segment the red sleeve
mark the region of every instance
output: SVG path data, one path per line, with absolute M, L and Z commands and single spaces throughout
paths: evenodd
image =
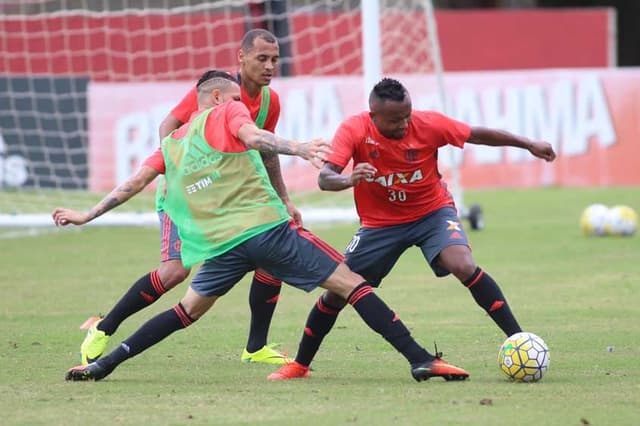
M 215 148 L 224 152 L 242 152 L 247 150 L 246 145 L 236 137 L 241 126 L 248 123 L 255 124 L 246 106 L 241 101 L 228 101 L 216 107 L 209 115 L 205 127 L 205 137 L 209 144 Z
M 279 119 L 280 113 L 280 103 L 278 94 L 273 90 L 269 87 L 270 93 L 270 103 L 267 117 L 263 129 L 269 131 L 274 132 Z
M 183 98 L 171 111 L 171 114 L 177 119 L 183 123 L 188 122 L 190 117 L 192 113 L 198 110 L 197 96 L 196 87 L 194 86 Z
M 237 137 L 238 131 L 241 126 L 247 123 L 250 123 L 254 124 L 254 122 L 247 107 L 242 102 L 238 101 L 230 101 L 227 106 L 225 110 L 225 116 L 228 128 L 232 135 L 232 136 Z
M 331 148 L 334 152 L 328 157 L 328 161 L 341 167 L 346 167 L 353 156 L 355 149 L 355 145 L 357 141 L 363 138 L 363 125 L 356 115 L 344 121 L 339 127 L 334 135 Z
M 165 173 L 165 164 L 163 155 L 161 149 L 157 148 L 141 165 L 150 167 L 157 171 L 158 173 L 163 174 Z
M 439 113 L 431 112 L 430 115 L 430 124 L 433 128 L 438 130 L 442 138 L 442 146 L 449 144 L 457 147 L 462 148 L 465 142 L 469 139 L 471 132 L 470 126 Z

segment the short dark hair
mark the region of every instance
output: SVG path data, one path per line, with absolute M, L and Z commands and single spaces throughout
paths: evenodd
M 196 88 L 198 88 L 204 83 L 214 78 L 220 78 L 229 80 L 237 83 L 237 80 L 229 73 L 225 71 L 215 70 L 214 68 L 203 73 L 196 85 Z
M 388 78 L 384 78 L 375 85 L 370 94 L 369 101 L 377 100 L 386 101 L 388 100 L 401 102 L 404 101 L 408 93 L 407 89 L 396 79 Z
M 243 37 L 241 44 L 241 49 L 245 50 L 245 51 L 249 50 L 254 46 L 254 42 L 256 38 L 260 38 L 264 40 L 269 43 L 277 43 L 277 39 L 274 34 L 267 30 L 263 29 L 252 29 L 246 33 Z
M 197 94 L 199 103 L 202 101 L 201 96 L 211 93 L 214 89 L 227 90 L 232 84 L 238 84 L 238 82 L 230 73 L 223 71 L 211 70 L 206 72 L 205 72 L 196 85 Z

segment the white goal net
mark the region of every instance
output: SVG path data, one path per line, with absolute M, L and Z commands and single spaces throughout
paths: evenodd
M 248 29 L 261 27 L 271 30 L 279 38 L 282 60 L 279 80 L 292 80 L 304 76 L 339 78 L 347 76 L 364 80 L 352 93 L 364 101 L 367 84 L 383 75 L 423 74 L 437 93 L 437 75 L 441 76 L 437 38 L 434 31 L 430 0 L 327 0 L 215 1 L 193 0 L 3 0 L 0 7 L 0 225 L 51 225 L 48 214 L 57 205 L 87 210 L 123 177 L 116 173 L 116 161 L 129 162 L 133 171 L 139 159 L 121 158 L 110 152 L 117 143 L 101 137 L 97 120 L 117 113 L 122 105 L 108 96 L 117 85 L 131 95 L 130 101 L 149 103 L 144 132 L 136 131 L 136 137 L 145 139 L 140 151 L 151 152 L 157 145 L 157 124 L 205 70 L 212 68 L 234 70 L 237 66 L 236 54 L 242 36 Z M 153 197 L 151 191 L 118 208 L 117 212 L 154 212 Z M 156 221 L 152 214 L 140 219 L 112 220 L 117 224 Z M 157 101 L 155 93 L 171 93 L 169 99 Z M 374 15 L 363 13 L 362 6 L 369 7 L 375 3 Z M 147 87 L 148 92 L 138 92 L 138 87 Z M 96 88 L 103 88 L 98 98 Z

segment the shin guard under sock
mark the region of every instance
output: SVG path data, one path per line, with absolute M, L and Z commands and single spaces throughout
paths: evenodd
M 249 297 L 249 303 L 251 311 L 251 318 L 250 327 L 246 350 L 251 353 L 261 349 L 267 342 L 268 333 L 272 318 L 278 301 L 282 286 L 281 281 L 261 271 L 256 271 L 251 285 Z
M 295 360 L 300 364 L 304 366 L 309 366 L 317 352 L 324 338 L 332 328 L 337 319 L 340 309 L 329 305 L 323 301 L 322 295 L 313 307 L 308 317 Z
M 427 361 L 434 359 L 433 355 L 430 354 L 414 340 L 409 331 L 399 318 L 373 291 L 370 285 L 365 282 L 356 287 L 349 296 L 348 301 L 354 308 L 369 327 L 381 335 L 412 364 Z
M 509 306 L 504 296 L 496 282 L 478 266 L 471 277 L 462 283 L 468 288 L 477 304 L 485 310 L 488 314 L 508 337 L 522 330 L 511 311 Z
M 144 324 L 109 354 L 98 361 L 100 365 L 112 371 L 118 365 L 127 359 L 133 357 L 159 342 L 174 332 L 181 329 L 185 328 L 195 322 L 186 312 L 180 303 L 172 308 L 155 316 Z
M 160 296 L 166 292 L 161 282 L 157 269 L 139 278 L 97 326 L 97 329 L 103 331 L 106 335 L 110 335 L 114 334 L 118 327 L 125 319 L 155 302 Z

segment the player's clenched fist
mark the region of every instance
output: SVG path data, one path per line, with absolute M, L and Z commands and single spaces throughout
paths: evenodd
M 350 181 L 352 186 L 359 184 L 363 180 L 370 179 L 374 177 L 377 170 L 375 167 L 368 163 L 359 163 L 354 167 L 352 172 L 350 176 Z

